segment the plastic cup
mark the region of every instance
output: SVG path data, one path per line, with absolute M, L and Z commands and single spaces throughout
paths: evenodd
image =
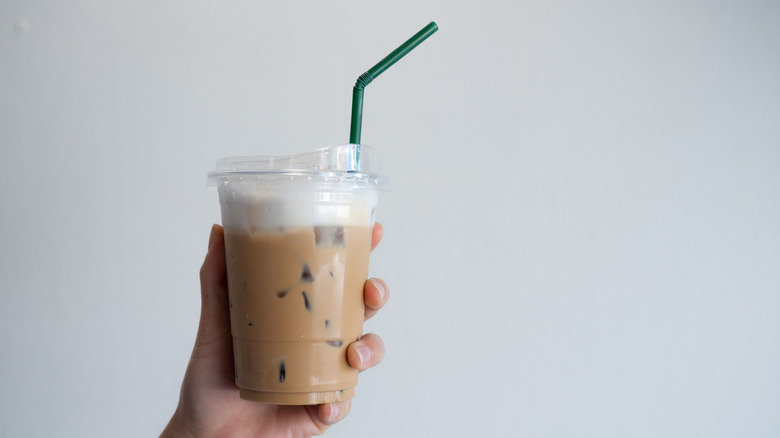
M 243 399 L 282 405 L 320 404 L 353 398 L 359 372 L 348 365 L 346 352 L 348 346 L 362 335 L 364 310 L 363 289 L 367 276 L 372 231 L 379 191 L 387 182 L 379 173 L 378 163 L 373 151 L 365 145 L 347 144 L 287 157 L 240 157 L 219 159 L 215 171 L 209 173 L 208 184 L 218 188 L 224 232 L 236 383 Z

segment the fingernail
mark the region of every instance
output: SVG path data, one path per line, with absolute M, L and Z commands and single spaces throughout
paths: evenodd
M 334 404 L 330 404 L 330 411 L 328 415 L 328 420 L 335 420 L 338 416 L 339 412 L 339 408 L 338 406 Z
M 372 353 L 371 349 L 366 345 L 362 343 L 358 343 L 355 347 L 357 353 L 359 357 L 361 364 L 364 365 L 368 364 L 368 361 L 371 359 Z
M 384 301 L 386 294 L 386 290 L 384 284 L 380 281 L 372 279 L 371 281 L 378 291 L 380 295 L 381 300 Z
M 210 236 L 209 235 L 208 250 L 210 251 L 212 247 L 214 240 L 214 239 L 216 232 L 216 225 L 213 225 L 211 229 Z

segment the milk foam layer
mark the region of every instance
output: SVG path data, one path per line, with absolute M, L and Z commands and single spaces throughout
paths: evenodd
M 248 230 L 254 232 L 260 229 L 277 231 L 300 227 L 343 227 L 350 226 L 371 227 L 374 221 L 374 210 L 377 204 L 378 191 L 383 190 L 388 180 L 381 175 L 378 157 L 370 146 L 355 144 L 347 144 L 324 148 L 300 154 L 275 157 L 232 157 L 219 159 L 216 170 L 208 173 L 207 185 L 218 187 L 222 210 L 223 224 L 227 229 L 235 231 Z
M 243 230 L 249 231 L 291 229 L 299 227 L 335 227 L 356 226 L 371 227 L 374 221 L 374 213 L 379 193 L 375 190 L 320 190 L 313 188 L 305 190 L 271 190 L 245 186 L 232 186 L 229 184 L 219 187 L 223 224 L 227 229 L 236 231 Z

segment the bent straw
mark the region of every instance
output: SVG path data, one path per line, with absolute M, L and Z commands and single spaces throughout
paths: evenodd
M 431 22 L 408 40 L 363 74 L 359 76 L 353 89 L 353 94 L 350 135 L 350 144 L 359 144 L 361 137 L 363 99 L 365 87 L 383 72 L 411 51 L 431 35 L 436 32 L 438 28 L 435 22 Z

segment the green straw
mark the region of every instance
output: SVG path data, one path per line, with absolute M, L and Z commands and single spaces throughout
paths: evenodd
M 431 22 L 421 30 L 358 78 L 353 89 L 352 114 L 351 120 L 350 141 L 351 144 L 359 144 L 361 139 L 362 113 L 364 88 L 383 72 L 411 51 L 431 35 L 436 32 L 438 28 L 435 22 Z

